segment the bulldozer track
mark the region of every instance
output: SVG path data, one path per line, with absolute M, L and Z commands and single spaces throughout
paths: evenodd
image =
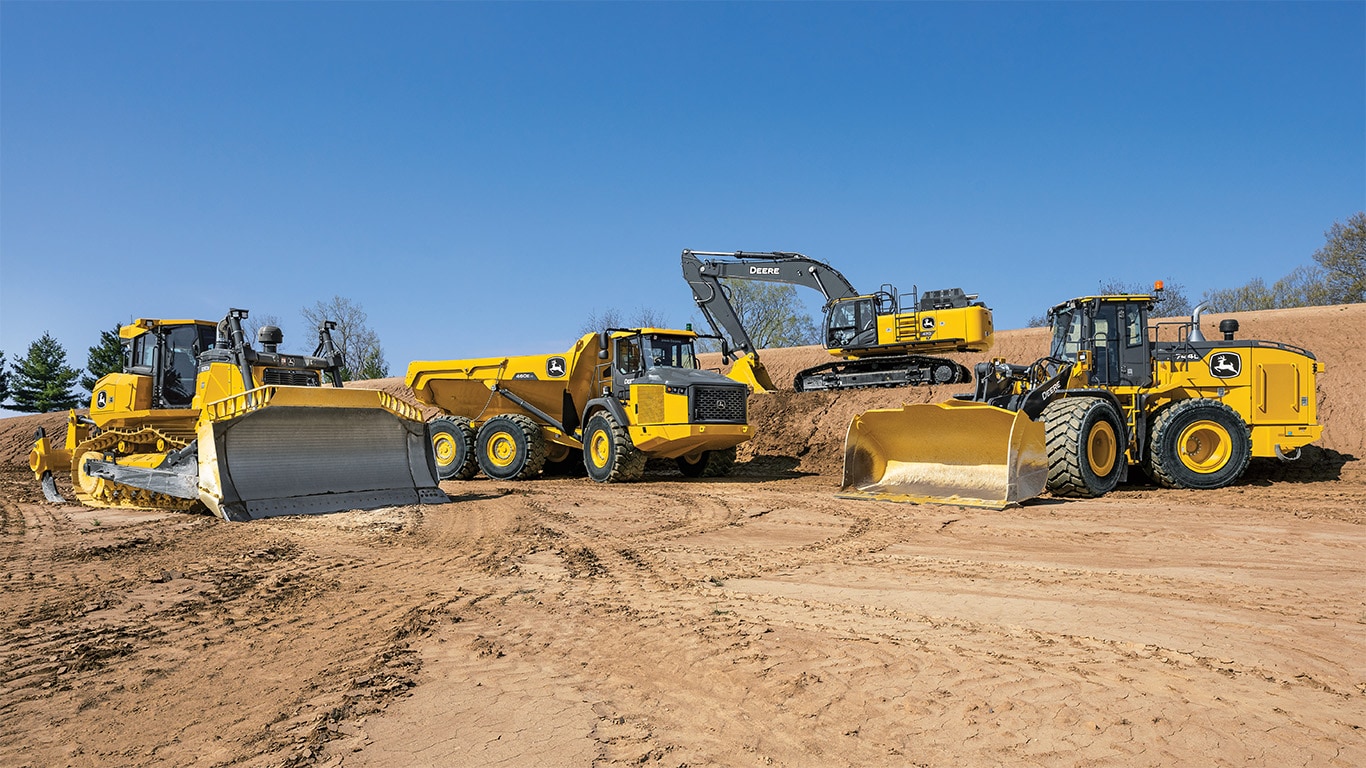
M 85 491 L 77 479 L 80 469 L 77 464 L 82 456 L 90 452 L 109 454 L 115 457 L 139 453 L 162 453 L 183 448 L 195 439 L 192 431 L 166 430 L 150 427 L 135 429 L 108 429 L 78 444 L 72 454 L 72 476 L 75 495 L 85 504 L 103 507 L 128 507 L 142 509 L 189 510 L 199 505 L 199 500 L 178 498 L 110 481 L 101 482 L 93 495 Z

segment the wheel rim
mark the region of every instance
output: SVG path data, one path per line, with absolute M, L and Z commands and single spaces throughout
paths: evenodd
M 510 435 L 501 432 L 492 436 L 487 443 L 485 451 L 486 458 L 491 466 L 498 468 L 505 468 L 511 465 L 517 458 L 517 445 Z
M 605 432 L 599 431 L 591 435 L 589 446 L 589 456 L 595 467 L 599 468 L 606 467 L 611 453 L 611 442 Z
M 1117 442 L 1113 426 L 1107 421 L 1101 420 L 1094 425 L 1087 438 L 1087 459 L 1091 470 L 1097 477 L 1105 477 L 1113 470 L 1117 459 Z
M 435 460 L 438 467 L 449 467 L 454 461 L 457 453 L 455 441 L 449 434 L 443 433 L 439 433 L 433 436 L 432 442 Z
M 1232 441 L 1229 432 L 1221 425 L 1211 420 L 1199 420 L 1183 429 L 1178 437 L 1177 452 L 1182 464 L 1191 471 L 1202 474 L 1207 474 L 1219 471 L 1230 461 Z

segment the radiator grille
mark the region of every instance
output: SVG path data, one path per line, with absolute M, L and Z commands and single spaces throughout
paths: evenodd
M 696 387 L 693 396 L 693 416 L 695 422 L 733 422 L 742 423 L 746 422 L 747 389 L 742 387 Z
M 268 385 L 303 386 L 320 386 L 320 381 L 316 371 L 269 368 L 263 370 L 263 384 Z

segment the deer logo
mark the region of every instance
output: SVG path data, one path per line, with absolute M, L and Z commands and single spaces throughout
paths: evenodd
M 546 372 L 549 377 L 554 378 L 564 377 L 566 370 L 566 363 L 563 357 L 556 356 L 548 359 L 546 366 Z
M 1239 376 L 1241 372 L 1241 357 L 1235 352 L 1221 352 L 1210 357 L 1209 366 L 1211 374 L 1218 378 L 1233 378 Z

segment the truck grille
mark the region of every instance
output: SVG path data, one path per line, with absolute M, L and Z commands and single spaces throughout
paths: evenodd
M 747 389 L 743 387 L 696 387 L 693 393 L 693 421 L 698 422 L 725 422 L 746 423 Z
M 315 387 L 320 385 L 318 374 L 313 371 L 267 368 L 263 370 L 262 378 L 264 385 L 309 386 Z

